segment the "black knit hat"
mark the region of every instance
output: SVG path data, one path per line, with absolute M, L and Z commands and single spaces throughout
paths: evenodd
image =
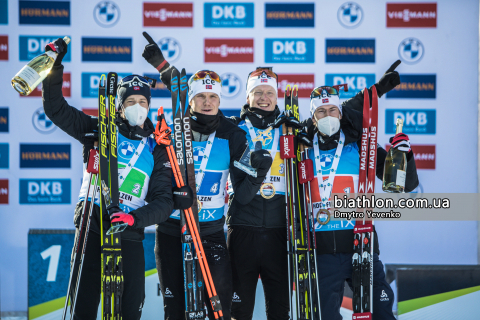
M 151 100 L 151 91 L 150 86 L 148 80 L 143 77 L 139 75 L 132 75 L 122 78 L 118 85 L 117 90 L 117 94 L 118 100 L 117 111 L 123 106 L 123 102 L 131 95 L 142 95 L 146 97 L 149 105 Z

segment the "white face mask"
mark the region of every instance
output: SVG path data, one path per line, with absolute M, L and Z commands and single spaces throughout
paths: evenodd
M 148 110 L 137 103 L 137 104 L 125 108 L 124 115 L 125 113 L 125 117 L 131 126 L 138 126 L 143 124 L 146 119 L 148 114 Z
M 317 127 L 320 132 L 328 136 L 331 136 L 337 132 L 340 128 L 340 121 L 337 117 L 328 116 L 316 121 L 317 122 Z

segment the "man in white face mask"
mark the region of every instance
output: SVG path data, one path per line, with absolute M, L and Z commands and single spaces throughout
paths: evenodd
M 129 125 L 133 127 L 138 126 L 143 129 L 145 120 L 147 119 L 150 105 L 151 95 L 150 86 L 148 80 L 141 76 L 137 75 L 132 75 L 124 78 L 119 82 L 118 89 L 118 109 L 122 118 L 128 121 Z
M 339 100 L 338 89 L 328 86 L 315 88 L 312 94 L 310 105 L 310 109 L 313 123 L 317 128 L 321 135 L 325 137 L 330 137 L 339 131 L 340 127 L 340 121 L 342 118 L 342 107 Z

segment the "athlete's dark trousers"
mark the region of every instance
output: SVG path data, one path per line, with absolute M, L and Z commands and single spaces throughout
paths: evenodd
M 182 247 L 180 237 L 173 236 L 162 233 L 157 230 L 156 235 L 155 254 L 157 267 L 164 304 L 165 320 L 181 320 L 185 319 L 185 295 L 183 266 Z M 209 267 L 216 291 L 221 303 L 223 314 L 225 320 L 230 320 L 230 309 L 232 297 L 232 278 L 230 261 L 226 245 L 225 236 L 224 232 L 221 231 L 216 233 L 202 237 L 202 242 L 207 262 Z M 208 316 L 211 320 L 215 319 L 213 313 L 206 288 L 204 292 L 205 301 L 208 311 Z
M 345 280 L 352 288 L 352 253 L 339 253 L 335 254 L 323 254 L 317 255 L 318 278 L 320 294 L 320 300 L 322 319 L 335 320 L 341 320 L 340 309 L 343 297 Z M 385 279 L 384 266 L 375 252 L 373 262 L 373 320 L 396 320 L 392 312 L 392 308 L 394 300 L 394 295 L 393 291 Z
M 233 280 L 233 288 L 234 294 L 232 304 L 232 319 L 241 320 L 252 319 L 254 310 L 256 289 L 259 275 L 263 284 L 267 319 L 273 319 L 278 320 L 289 319 L 289 299 L 287 245 L 286 228 L 271 228 L 234 226 L 229 229 L 227 241 L 232 262 Z
M 139 241 L 135 241 L 121 240 L 122 248 L 124 287 L 122 302 L 122 320 L 138 320 L 141 316 L 145 295 L 145 267 L 143 243 Z M 75 310 L 75 320 L 87 320 L 96 319 L 101 296 L 101 248 L 100 235 L 91 231 L 88 236 L 87 244 L 78 294 Z M 79 263 L 76 263 L 74 271 L 74 275 L 78 274 Z M 77 277 L 74 276 L 72 287 L 72 293 L 76 283 Z M 82 242 L 79 251 L 80 256 L 84 238 L 82 235 Z M 78 228 L 76 232 L 76 237 L 79 237 Z M 79 262 L 79 256 L 76 261 Z

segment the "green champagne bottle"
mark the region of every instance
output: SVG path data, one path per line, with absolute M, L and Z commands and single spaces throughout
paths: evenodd
M 382 187 L 383 191 L 393 193 L 404 193 L 406 174 L 407 163 L 406 156 L 406 152 L 401 151 L 392 147 L 390 147 L 385 161 L 383 177 L 383 182 Z M 401 133 L 403 125 L 403 119 L 398 118 L 396 122 L 396 134 Z
M 56 59 L 58 54 L 53 51 L 48 51 L 38 56 L 33 59 L 25 66 L 19 71 L 11 81 L 12 87 L 22 95 L 26 96 L 30 94 L 46 77 L 50 71 Z M 67 45 L 71 42 L 69 37 L 64 37 L 63 39 Z

